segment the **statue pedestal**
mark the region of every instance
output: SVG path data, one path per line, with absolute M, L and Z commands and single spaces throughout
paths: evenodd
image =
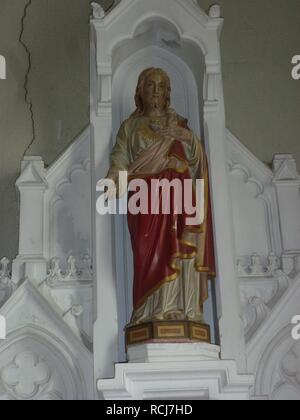
M 208 325 L 196 322 L 186 321 L 152 321 L 152 322 L 126 327 L 126 348 L 139 344 L 156 343 L 211 343 L 210 327 Z
M 238 375 L 236 363 L 233 361 L 225 361 L 219 360 L 187 361 L 169 361 L 145 363 L 124 363 L 115 365 L 115 378 L 111 379 L 97 380 L 97 388 L 99 393 L 99 397 L 106 400 L 155 400 L 159 401 L 166 400 L 247 400 L 251 399 L 251 389 L 254 384 L 254 377 L 251 375 Z
M 163 322 L 153 322 L 126 328 L 127 356 L 129 363 L 115 364 L 115 379 L 98 380 L 97 387 L 100 398 L 108 400 L 189 400 L 193 399 L 206 400 L 249 400 L 251 396 L 250 391 L 254 383 L 254 377 L 250 375 L 238 375 L 236 361 L 220 360 L 220 347 L 210 344 L 210 335 L 209 326 L 202 324 L 185 321 L 165 321 Z
M 133 363 L 177 362 L 189 362 L 206 361 L 219 360 L 220 356 L 220 347 L 214 345 L 203 343 L 149 343 L 147 344 L 142 344 L 134 346 L 130 346 L 127 351 L 128 362 Z

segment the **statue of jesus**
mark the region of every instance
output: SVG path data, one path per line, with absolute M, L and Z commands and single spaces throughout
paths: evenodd
M 187 224 L 187 213 L 177 214 L 172 204 L 170 214 L 132 214 L 128 213 L 128 223 L 134 256 L 133 313 L 130 326 L 155 321 L 184 321 L 203 322 L 203 304 L 208 296 L 208 278 L 214 276 L 215 271 L 211 214 L 209 194 L 207 160 L 200 139 L 188 128 L 187 120 L 176 113 L 170 106 L 171 85 L 168 75 L 162 69 L 150 68 L 142 72 L 139 78 L 135 96 L 136 110 L 120 127 L 117 137 L 117 141 L 111 155 L 111 165 L 107 176 L 117 184 L 120 171 L 127 171 L 129 179 L 144 179 L 150 187 L 152 180 L 179 180 L 184 185 L 184 180 L 192 180 L 194 184 L 197 179 L 204 179 L 204 220 L 201 225 L 191 226 Z M 108 199 L 112 197 L 113 191 L 109 188 L 106 194 Z M 158 190 L 156 199 L 161 202 L 163 198 Z

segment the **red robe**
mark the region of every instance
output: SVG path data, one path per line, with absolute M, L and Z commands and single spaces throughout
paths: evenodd
M 175 280 L 180 275 L 180 261 L 186 259 L 195 259 L 194 269 L 199 273 L 199 279 L 202 283 L 200 301 L 202 305 L 208 296 L 207 278 L 215 275 L 215 262 L 213 240 L 212 220 L 207 173 L 198 174 L 205 178 L 206 188 L 205 219 L 202 226 L 187 226 L 187 218 L 193 217 L 184 213 L 184 204 L 182 202 L 183 214 L 174 214 L 174 192 L 171 188 L 171 214 L 151 214 L 151 179 L 159 180 L 166 179 L 170 181 L 178 179 L 182 182 L 183 188 L 182 198 L 184 195 L 184 180 L 192 179 L 183 145 L 180 141 L 173 141 L 169 154 L 187 163 L 184 171 L 168 168 L 156 174 L 144 174 L 143 179 L 147 182 L 149 194 L 148 199 L 149 210 L 147 214 L 132 215 L 128 211 L 128 224 L 132 243 L 134 259 L 134 282 L 133 289 L 134 311 L 144 304 L 147 298 L 165 283 Z M 194 233 L 195 241 L 191 243 L 185 240 L 185 235 L 190 232 Z M 196 238 L 197 234 L 201 236 L 200 241 L 202 249 L 200 258 L 196 258 L 199 251 Z M 130 172 L 130 179 L 140 178 L 141 174 Z M 161 207 L 162 204 L 162 191 L 160 190 L 158 199 Z M 196 204 L 195 194 L 193 198 L 194 205 Z M 130 193 L 129 198 L 135 193 Z

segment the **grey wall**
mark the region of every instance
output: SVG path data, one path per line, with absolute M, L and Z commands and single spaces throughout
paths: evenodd
M 300 0 L 217 0 L 222 7 L 222 14 L 226 22 L 221 38 L 225 100 L 227 119 L 227 126 L 257 157 L 266 162 L 270 162 L 275 153 L 293 153 L 297 157 L 299 170 L 300 165 L 300 81 L 293 80 L 291 76 L 292 65 L 291 60 L 294 55 L 300 54 Z M 198 0 L 202 8 L 206 10 L 212 2 L 208 0 Z
M 0 256 L 14 257 L 17 253 L 18 227 L 18 204 L 14 184 L 19 172 L 20 162 L 24 154 L 41 155 L 47 164 L 53 162 L 89 122 L 89 57 L 88 22 L 90 11 L 89 0 L 0 0 L 0 54 L 5 55 L 7 62 L 7 81 L 0 81 L 0 142 L 1 146 L 0 163 L 0 192 L 1 196 L 0 213 Z M 26 103 L 24 85 L 25 81 L 28 94 Z
M 84 128 L 89 122 L 89 68 L 88 19 L 90 12 L 89 0 L 0 0 L 0 53 L 7 58 L 7 81 L 0 81 L 0 195 L 0 257 L 4 255 L 13 258 L 17 253 L 18 225 L 18 204 L 14 184 L 19 172 L 20 162 L 24 154 L 41 155 L 47 164 L 51 164 Z M 222 37 L 222 53 L 227 125 L 255 155 L 265 162 L 270 162 L 274 153 L 284 152 L 295 153 L 300 164 L 300 143 L 297 138 L 300 131 L 300 83 L 291 79 L 291 57 L 300 53 L 300 0 L 219 0 L 225 21 Z M 206 11 L 213 0 L 199 0 L 200 6 Z M 112 0 L 101 1 L 107 8 Z

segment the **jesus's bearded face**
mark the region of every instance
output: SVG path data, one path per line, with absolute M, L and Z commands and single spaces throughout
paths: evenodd
M 167 84 L 163 74 L 157 72 L 153 72 L 146 78 L 143 89 L 142 94 L 142 98 L 143 104 L 145 109 L 152 109 L 152 110 L 156 109 L 160 111 L 164 110 L 166 104 L 167 98 Z

